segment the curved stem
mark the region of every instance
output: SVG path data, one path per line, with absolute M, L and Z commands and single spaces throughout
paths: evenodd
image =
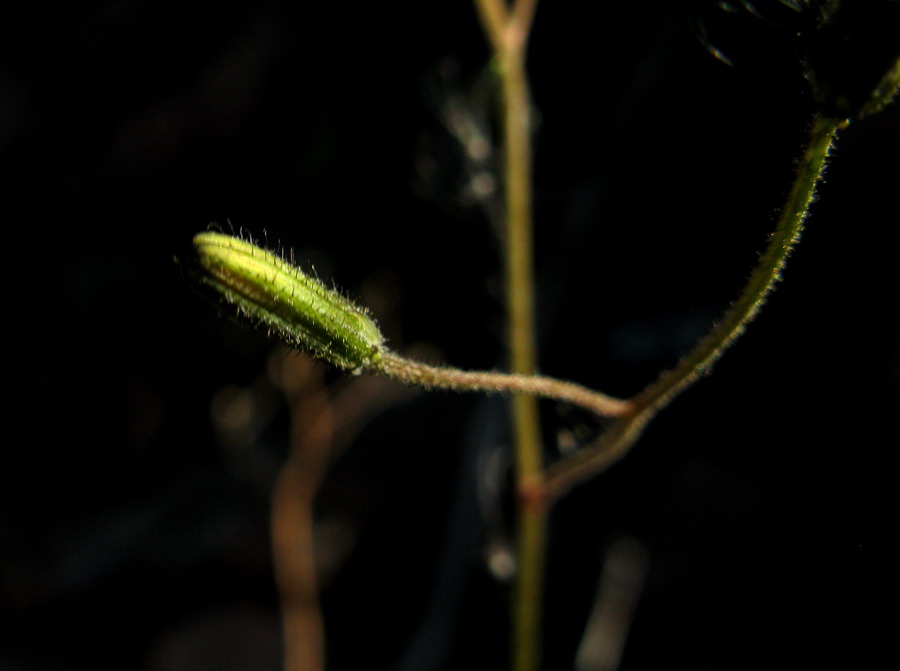
M 552 500 L 558 498 L 577 484 L 603 471 L 625 454 L 654 415 L 703 375 L 744 330 L 756 314 L 780 278 L 781 269 L 799 237 L 837 132 L 846 122 L 816 115 L 810 127 L 807 146 L 797 165 L 795 180 L 768 246 L 740 296 L 726 312 L 721 321 L 674 369 L 664 373 L 651 385 L 631 399 L 635 406 L 635 414 L 620 420 L 592 446 L 562 460 L 548 469 L 546 482 L 547 494 Z
M 421 387 L 446 389 L 458 391 L 516 393 L 553 399 L 579 406 L 601 416 L 618 417 L 632 414 L 636 408 L 633 403 L 603 394 L 574 383 L 537 375 L 524 375 L 482 371 L 465 371 L 451 368 L 434 366 L 406 359 L 393 352 L 385 352 L 372 370 L 399 381 Z
M 747 325 L 756 315 L 781 277 L 781 272 L 790 253 L 800 237 L 804 222 L 814 197 L 815 188 L 822 175 L 836 132 L 841 125 L 840 121 L 816 115 L 810 128 L 807 146 L 798 163 L 795 179 L 769 244 L 739 298 L 728 309 L 721 320 L 674 369 L 665 373 L 656 381 L 633 399 L 640 409 L 664 407 L 675 396 L 689 386 L 708 369 L 743 332 Z

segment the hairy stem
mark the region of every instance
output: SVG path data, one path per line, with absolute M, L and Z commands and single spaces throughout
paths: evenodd
M 722 320 L 673 369 L 664 373 L 653 383 L 633 398 L 635 413 L 618 421 L 592 446 L 564 459 L 547 470 L 546 495 L 555 500 L 581 482 L 603 471 L 626 454 L 652 417 L 704 374 L 743 331 L 756 314 L 776 284 L 786 260 L 799 237 L 838 130 L 844 126 L 846 122 L 816 115 L 810 127 L 807 145 L 797 164 L 795 179 L 768 246 L 740 296 L 725 313 Z
M 515 393 L 548 398 L 576 405 L 600 416 L 619 417 L 633 413 L 635 408 L 633 403 L 597 392 L 575 383 L 537 375 L 524 375 L 483 371 L 465 371 L 457 369 L 430 365 L 410 360 L 387 350 L 372 370 L 407 384 L 428 388 L 437 388 L 458 391 Z

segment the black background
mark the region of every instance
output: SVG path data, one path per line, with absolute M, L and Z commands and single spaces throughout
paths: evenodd
M 395 349 L 426 342 L 455 366 L 502 367 L 499 243 L 484 213 L 460 200 L 462 157 L 437 118 L 451 91 L 480 90 L 487 56 L 473 10 L 467 3 L 123 2 L 4 9 L 0 22 L 0 162 L 2 166 L 5 425 L 0 486 L 0 669 L 274 669 L 279 663 L 279 628 L 268 541 L 268 489 L 286 449 L 283 410 L 276 399 L 271 424 L 236 462 L 217 438 L 209 408 L 221 389 L 258 384 L 273 345 L 224 321 L 191 291 L 174 260 L 211 221 L 285 245 L 357 297 L 376 287 L 391 298 L 378 316 Z M 888 631 L 876 611 L 894 605 L 896 483 L 888 462 L 898 443 L 900 340 L 896 319 L 900 106 L 845 130 L 802 242 L 764 313 L 714 371 L 659 417 L 624 464 L 576 491 L 555 510 L 547 617 L 547 668 L 570 668 L 606 546 L 619 537 L 635 538 L 647 551 L 650 568 L 621 669 L 868 667 Z M 630 3 L 545 2 L 538 10 L 530 57 L 533 97 L 540 121 L 536 139 L 536 228 L 542 371 L 623 395 L 637 391 L 697 339 L 734 296 L 765 242 L 813 108 L 784 31 L 741 14 L 726 21 L 703 5 L 651 1 Z M 322 497 L 323 518 L 339 518 L 356 540 L 323 591 L 332 668 L 397 669 L 419 624 L 435 636 L 412 668 L 502 668 L 506 643 L 505 586 L 488 576 L 479 557 L 487 533 L 475 513 L 457 514 L 473 490 L 472 454 L 505 443 L 502 401 L 436 393 L 404 402 L 381 415 L 336 464 Z M 690 25 L 704 15 L 712 38 L 736 63 L 730 68 L 706 52 Z M 547 430 L 586 423 L 547 404 Z M 432 595 L 442 575 L 454 599 Z

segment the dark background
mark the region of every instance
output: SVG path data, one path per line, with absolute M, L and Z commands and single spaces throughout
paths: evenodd
M 441 104 L 468 91 L 472 112 L 488 116 L 484 45 L 468 3 L 122 2 L 4 8 L 0 23 L 0 162 L 2 166 L 5 424 L 0 485 L 0 669 L 275 669 L 279 662 L 279 626 L 268 539 L 268 491 L 287 448 L 283 403 L 273 393 L 270 417 L 236 456 L 217 431 L 211 408 L 225 390 L 259 388 L 273 345 L 225 321 L 191 291 L 175 260 L 212 221 L 286 246 L 354 296 L 387 296 L 375 313 L 397 349 L 425 342 L 454 366 L 502 367 L 499 244 L 485 212 L 460 197 L 465 180 L 463 156 L 439 121 Z M 747 334 L 704 380 L 660 416 L 625 463 L 571 495 L 556 509 L 547 612 L 547 668 L 570 668 L 605 550 L 615 539 L 632 538 L 647 552 L 649 570 L 621 669 L 867 668 L 889 633 L 877 610 L 895 605 L 896 482 L 888 461 L 899 443 L 900 337 L 896 323 L 900 106 L 847 128 L 785 281 Z M 637 391 L 689 347 L 733 298 L 764 244 L 813 109 L 785 30 L 742 14 L 723 17 L 711 4 L 603 3 L 602 14 L 577 2 L 546 2 L 539 7 L 530 58 L 537 129 L 536 213 L 542 371 L 624 395 Z M 500 668 L 506 648 L 505 586 L 485 570 L 481 547 L 503 535 L 501 502 L 475 493 L 502 488 L 503 477 L 475 466 L 505 452 L 503 401 L 435 393 L 400 403 L 381 414 L 336 463 L 320 500 L 322 515 L 353 538 L 323 590 L 332 668 Z M 594 430 L 588 419 L 546 404 L 547 433 Z M 700 19 L 733 68 L 710 56 L 692 29 Z

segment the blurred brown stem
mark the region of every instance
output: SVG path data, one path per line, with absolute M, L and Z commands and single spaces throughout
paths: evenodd
M 416 389 L 399 387 L 385 379 L 367 376 L 351 378 L 337 389 L 327 388 L 324 376 L 326 368 L 318 363 L 290 352 L 275 354 L 276 376 L 286 397 L 290 419 L 290 453 L 276 481 L 272 496 L 271 519 L 274 572 L 282 610 L 284 656 L 283 671 L 322 671 L 325 667 L 325 633 L 320 604 L 314 545 L 315 499 L 335 455 L 356 436 L 369 419 L 384 409 L 418 393 Z
M 291 422 L 290 454 L 277 479 L 272 496 L 271 521 L 275 578 L 281 600 L 284 654 L 283 671 L 323 671 L 325 635 L 319 599 L 314 555 L 314 500 L 329 463 L 333 439 L 331 406 L 321 378 L 321 366 L 310 367 L 309 377 L 316 376 L 288 397 Z

